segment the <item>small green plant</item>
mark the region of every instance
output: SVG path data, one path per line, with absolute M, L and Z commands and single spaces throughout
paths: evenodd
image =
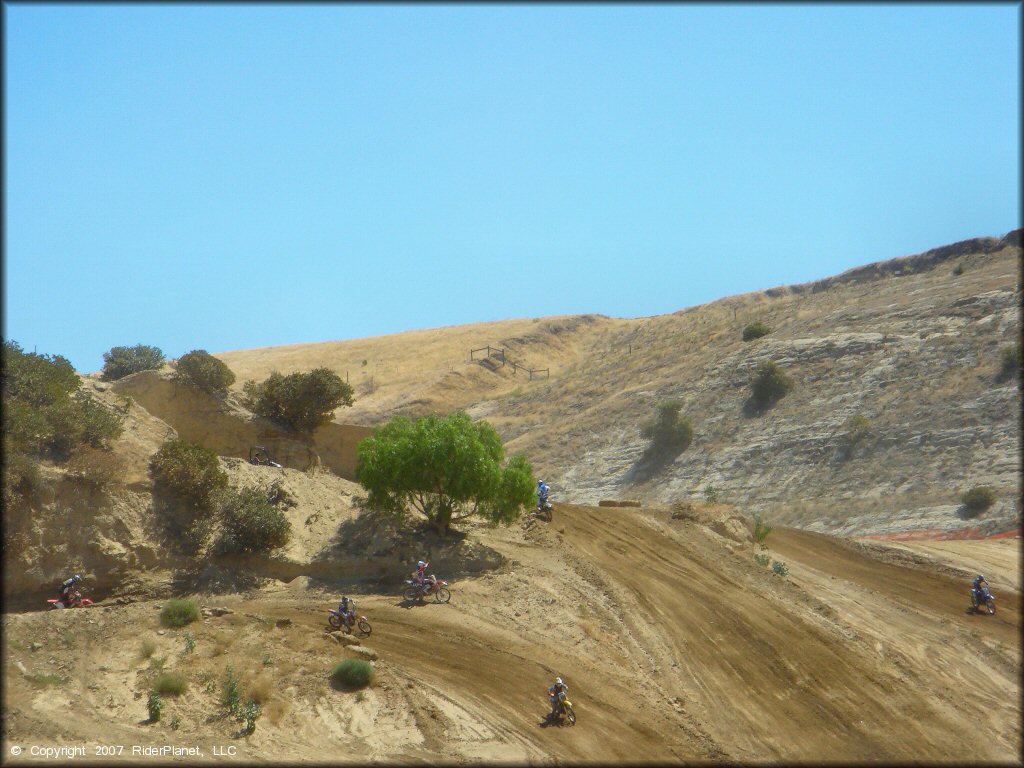
M 181 723 L 180 717 L 176 716 L 170 721 L 170 725 L 173 730 L 179 730 Z
M 749 341 L 766 335 L 770 333 L 772 329 L 759 321 L 755 321 L 745 326 L 742 332 L 742 337 L 743 341 Z
M 751 383 L 752 393 L 750 403 L 754 410 L 761 412 L 773 405 L 790 391 L 792 387 L 792 380 L 772 361 L 763 361 L 759 366 L 756 374 Z
M 971 516 L 977 516 L 991 507 L 996 502 L 996 494 L 992 488 L 985 486 L 976 486 L 963 493 L 961 497 L 961 502 Z
M 658 454 L 669 452 L 676 453 L 684 451 L 692 442 L 694 430 L 690 421 L 686 416 L 679 414 L 683 403 L 679 400 L 673 399 L 658 405 L 656 416 L 641 427 L 641 436 L 652 441 L 648 451 Z
M 789 573 L 787 568 L 784 562 L 776 560 L 773 560 L 771 564 L 771 569 L 773 574 L 778 575 L 782 577 L 786 577 Z
M 139 344 L 132 347 L 113 347 L 110 351 L 103 354 L 104 364 L 101 375 L 102 381 L 115 381 L 131 374 L 146 370 L 152 370 L 159 369 L 164 363 L 164 355 L 158 347 Z
M 360 690 L 356 694 L 355 698 L 356 702 L 361 702 L 365 699 L 365 695 L 364 691 Z
M 374 669 L 366 660 L 350 658 L 344 660 L 335 666 L 330 677 L 338 684 L 346 688 L 363 688 L 371 682 L 374 676 Z
M 754 555 L 756 562 L 760 565 L 764 567 L 768 567 L 771 557 L 763 552 L 759 552 Z
M 962 262 L 955 267 L 952 273 L 955 276 L 961 276 L 964 272 L 964 267 Z
M 156 650 L 156 642 L 151 638 L 144 638 L 140 644 L 139 654 L 141 659 L 150 658 Z
M 751 514 L 754 525 L 753 536 L 760 549 L 763 550 L 767 548 L 766 541 L 767 537 L 773 529 L 763 519 L 759 513 L 755 512 Z
M 704 496 L 707 504 L 712 504 L 717 503 L 718 499 L 718 489 L 709 484 L 704 488 Z
M 34 673 L 28 677 L 30 682 L 38 687 L 47 687 L 53 685 L 63 685 L 68 682 L 68 678 L 57 674 L 48 673 Z
M 183 654 L 184 655 L 191 653 L 195 650 L 196 645 L 196 641 L 193 635 L 189 632 L 185 632 L 183 637 L 184 637 L 185 646 Z
M 160 614 L 161 623 L 168 627 L 181 627 L 197 620 L 199 616 L 199 610 L 197 605 L 193 600 L 171 598 L 165 603 Z
M 263 658 L 262 662 L 263 666 L 273 666 L 273 658 L 269 652 L 265 652 Z
M 209 394 L 220 395 L 226 393 L 231 385 L 235 382 L 236 376 L 225 363 L 204 350 L 200 349 L 185 353 L 175 364 L 175 371 L 174 378 L 186 384 Z
M 150 669 L 158 673 L 162 672 L 167 660 L 167 656 L 154 657 L 151 657 L 150 662 Z
M 239 678 L 231 666 L 228 666 L 225 671 L 225 675 L 221 687 L 221 703 L 228 711 L 233 716 L 237 716 L 239 711 L 240 703 Z
M 217 685 L 215 676 L 209 672 L 201 672 L 197 677 L 199 683 L 203 685 L 204 689 L 207 693 L 213 693 L 216 691 Z
M 840 453 L 843 460 L 850 458 L 857 446 L 861 444 L 872 432 L 871 424 L 863 415 L 857 414 L 846 419 L 841 428 L 843 433 L 840 439 Z
M 253 733 L 256 725 L 256 720 L 262 715 L 262 710 L 259 704 L 250 697 L 241 709 L 237 719 L 245 719 L 245 726 L 242 732 L 247 735 Z
M 153 686 L 153 690 L 162 695 L 171 696 L 177 696 L 181 694 L 186 690 L 188 682 L 186 678 L 178 673 L 170 672 L 166 672 L 159 675 L 154 682 Z
M 154 690 L 150 692 L 148 699 L 147 705 L 149 716 L 149 722 L 154 723 L 158 722 L 160 719 L 162 707 L 162 703 L 160 695 L 157 691 Z

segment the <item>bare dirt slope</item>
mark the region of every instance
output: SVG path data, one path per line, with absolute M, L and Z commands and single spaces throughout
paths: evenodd
M 954 565 L 885 546 L 853 543 L 782 528 L 768 538 L 772 555 L 787 562 L 788 579 L 754 563 L 752 541 L 721 525 L 731 537 L 670 510 L 558 506 L 551 524 L 527 520 L 508 529 L 475 529 L 471 535 L 504 554 L 507 565 L 496 572 L 453 582 L 451 604 L 410 604 L 394 593 L 362 588 L 354 597 L 374 628 L 362 645 L 376 652 L 377 680 L 362 696 L 330 687 L 326 676 L 335 662 L 355 653 L 324 634 L 326 610 L 337 598 L 294 581 L 236 595 L 196 595 L 200 603 L 233 610 L 189 626 L 197 647 L 186 655 L 183 630 L 159 630 L 157 603 L 6 615 L 4 754 L 15 744 L 51 745 L 108 743 L 197 745 L 211 761 L 213 745 L 234 745 L 244 761 L 336 760 L 549 762 L 749 761 L 964 762 L 1020 759 L 1020 596 L 994 580 L 1000 609 L 995 617 L 967 616 L 964 576 Z M 252 736 L 237 738 L 238 723 L 219 718 L 217 685 L 229 663 L 242 675 L 243 687 L 261 698 L 265 712 Z M 161 723 L 146 724 L 145 693 L 159 666 L 188 676 L 188 692 L 167 702 Z M 576 728 L 541 727 L 545 690 L 556 674 L 565 678 L 580 717 Z M 991 731 L 985 740 L 962 737 L 984 710 Z M 67 682 L 46 684 L 45 674 L 66 676 Z M 141 650 L 147 639 L 156 645 L 148 658 Z

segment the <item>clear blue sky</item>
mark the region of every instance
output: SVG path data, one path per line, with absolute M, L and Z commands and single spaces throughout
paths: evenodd
M 209 352 L 370 336 L 481 321 L 593 312 L 622 318 L 662 314 L 730 295 L 829 276 L 855 266 L 978 236 L 1000 236 L 1020 226 L 1020 5 L 298 5 L 40 5 L 5 3 L 5 337 L 42 353 L 65 355 L 80 372 L 98 371 L 110 347 L 152 343 L 172 358 L 199 347 Z

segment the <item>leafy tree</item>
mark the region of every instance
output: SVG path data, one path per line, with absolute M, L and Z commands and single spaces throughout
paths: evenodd
M 220 467 L 217 455 L 212 449 L 180 440 L 171 440 L 164 443 L 150 461 L 149 470 L 154 482 L 153 492 L 156 510 L 161 515 L 174 542 L 193 553 L 198 552 L 207 541 L 220 500 L 228 485 L 228 476 Z
M 160 368 L 165 360 L 163 353 L 158 347 L 139 344 L 131 347 L 113 347 L 110 351 L 103 354 L 104 364 L 101 374 L 101 379 L 105 381 L 115 381 L 131 374 L 146 370 L 155 370 Z
M 642 426 L 641 431 L 641 436 L 652 441 L 650 448 L 653 453 L 660 453 L 670 452 L 678 453 L 684 450 L 691 444 L 694 432 L 692 425 L 688 418 L 680 414 L 682 403 L 678 400 L 670 400 L 659 405 L 657 409 L 657 414 L 655 418 Z
M 749 341 L 766 335 L 771 332 L 771 328 L 759 321 L 755 321 L 744 327 L 742 334 L 743 341 Z
M 774 404 L 788 393 L 792 387 L 792 380 L 772 361 L 764 361 L 759 365 L 757 373 L 751 383 L 752 393 L 751 402 L 755 410 L 759 412 L 764 410 Z
M 251 380 L 246 382 L 243 388 L 249 406 L 254 412 L 291 430 L 309 434 L 332 419 L 334 410 L 342 405 L 351 406 L 353 391 L 351 386 L 330 369 L 322 367 L 305 373 L 293 373 L 286 376 L 276 372 L 259 385 Z
M 522 508 L 532 504 L 534 484 L 531 465 L 522 455 L 513 456 L 502 468 L 504 449 L 496 430 L 486 422 L 473 423 L 466 413 L 458 411 L 445 418 L 432 415 L 413 421 L 403 416 L 395 417 L 358 445 L 357 479 L 368 491 L 368 505 L 375 509 L 401 516 L 414 511 L 424 516 L 443 536 L 452 523 L 479 514 L 492 524 L 508 524 L 517 519 Z
M 236 380 L 235 375 L 225 363 L 202 349 L 197 349 L 189 352 L 179 358 L 175 364 L 175 371 L 174 378 L 209 394 L 224 394 Z
M 225 495 L 222 510 L 222 532 L 219 544 L 220 552 L 231 553 L 265 552 L 286 544 L 290 537 L 291 525 L 280 509 L 268 499 L 267 493 L 256 488 L 244 488 L 238 491 L 231 490 Z

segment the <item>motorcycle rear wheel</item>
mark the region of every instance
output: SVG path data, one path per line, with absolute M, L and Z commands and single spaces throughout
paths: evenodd
M 436 602 L 441 603 L 447 603 L 450 601 L 451 595 L 449 590 L 443 587 L 438 589 L 435 593 L 434 598 Z
M 358 629 L 361 634 L 366 636 L 370 635 L 372 630 L 370 625 L 368 621 L 364 620 L 360 620 L 358 623 Z
M 422 597 L 421 591 L 417 588 L 410 588 L 404 591 L 404 597 L 408 600 L 416 600 Z
M 343 623 L 341 618 L 333 613 L 329 615 L 328 621 L 330 626 L 335 629 L 341 629 Z

